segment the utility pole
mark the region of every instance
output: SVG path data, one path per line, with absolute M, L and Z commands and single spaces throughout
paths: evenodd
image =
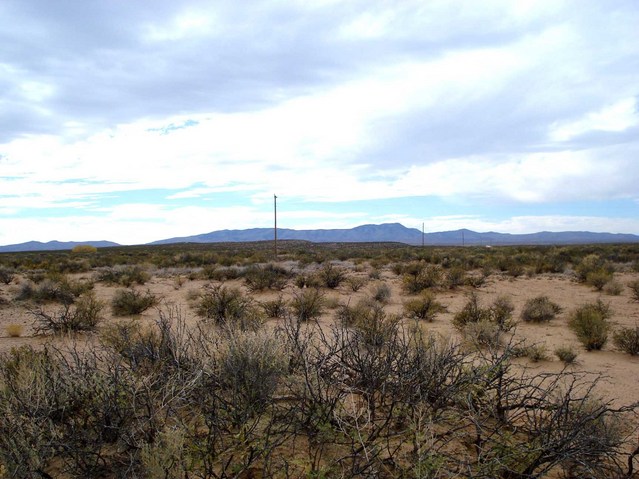
M 278 257 L 277 235 L 277 197 L 278 196 L 274 195 L 274 247 L 275 261 L 277 261 Z

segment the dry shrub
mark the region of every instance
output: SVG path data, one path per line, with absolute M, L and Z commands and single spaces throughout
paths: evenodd
M 111 308 L 114 315 L 119 316 L 137 315 L 156 305 L 158 302 L 158 297 L 148 290 L 144 293 L 134 289 L 117 290 L 111 301 Z
M 294 316 L 301 321 L 308 321 L 318 319 L 323 312 L 325 305 L 325 297 L 318 288 L 309 288 L 294 294 L 290 302 L 291 309 Z
M 15 276 L 15 273 L 13 269 L 4 266 L 0 266 L 0 282 L 1 282 L 8 285 L 12 282 Z
M 346 279 L 346 275 L 345 271 L 341 268 L 337 267 L 330 263 L 328 263 L 318 272 L 318 276 L 322 282 L 324 286 L 330 289 L 336 289 Z
M 403 306 L 403 310 L 405 315 L 410 318 L 429 321 L 433 321 L 437 314 L 446 310 L 446 309 L 441 303 L 437 301 L 434 294 L 429 291 L 423 291 L 419 297 L 406 301 Z
M 262 326 L 264 319 L 255 302 L 250 298 L 246 296 L 237 288 L 227 287 L 223 285 L 208 286 L 205 292 L 201 294 L 196 310 L 198 315 L 207 320 L 211 320 L 217 325 L 228 325 L 237 326 L 241 329 L 258 329 Z
M 542 322 L 549 321 L 555 318 L 557 314 L 561 312 L 561 307 L 552 301 L 545 295 L 541 295 L 526 301 L 521 313 L 521 319 L 525 321 L 534 322 Z
M 629 327 L 622 328 L 614 332 L 613 337 L 613 341 L 616 347 L 622 351 L 631 355 L 635 355 L 639 354 L 639 326 L 635 326 L 634 328 L 627 328 Z
M 60 309 L 54 312 L 47 312 L 42 308 L 30 311 L 35 318 L 34 330 L 37 334 L 79 332 L 86 332 L 95 331 L 99 323 L 102 319 L 101 314 L 104 307 L 104 303 L 96 298 L 94 294 L 87 294 L 79 299 L 75 305 L 66 304 Z
M 366 285 L 367 281 L 365 278 L 357 276 L 350 276 L 346 278 L 346 283 L 351 291 L 355 292 L 359 291 L 362 287 Z
M 501 337 L 502 332 L 496 324 L 489 320 L 483 319 L 479 321 L 466 323 L 461 331 L 462 337 L 468 342 L 479 348 L 499 348 L 502 342 Z
M 623 291 L 623 287 L 622 283 L 616 280 L 612 279 L 606 283 L 603 287 L 603 291 L 608 295 L 615 296 L 620 296 Z
M 281 294 L 275 299 L 261 302 L 260 304 L 266 316 L 270 318 L 283 318 L 287 316 L 288 310 L 286 302 Z
M 24 329 L 23 325 L 19 324 L 10 324 L 5 327 L 5 329 L 7 336 L 14 338 L 21 337 L 23 333 Z
M 372 287 L 371 292 L 371 296 L 373 299 L 381 304 L 388 304 L 392 295 L 391 288 L 385 283 L 380 283 Z
M 277 290 L 282 290 L 286 285 L 288 280 L 291 275 L 289 271 L 279 266 L 273 264 L 269 264 L 264 266 L 249 266 L 243 275 L 246 286 L 251 291 L 262 291 L 266 289 Z
M 567 365 L 575 363 L 578 356 L 578 352 L 571 346 L 560 346 L 555 349 L 554 353 L 558 359 Z
M 627 284 L 628 287 L 631 291 L 632 299 L 639 302 L 639 280 L 633 280 Z

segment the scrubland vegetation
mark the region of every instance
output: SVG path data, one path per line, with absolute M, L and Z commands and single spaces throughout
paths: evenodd
M 400 244 L 324 245 L 284 241 L 274 262 L 270 243 L 136 247 L 0 255 L 0 323 L 6 334 L 0 341 L 0 477 L 39 478 L 131 477 L 150 478 L 326 478 L 359 477 L 402 478 L 631 478 L 637 447 L 637 397 L 616 396 L 614 379 L 587 368 L 600 355 L 629 366 L 631 378 L 637 374 L 634 356 L 639 355 L 639 245 L 471 248 L 408 247 Z M 568 296 L 558 295 L 557 287 L 571 287 Z

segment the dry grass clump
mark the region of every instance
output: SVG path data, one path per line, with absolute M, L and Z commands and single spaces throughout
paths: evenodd
M 603 292 L 608 295 L 615 296 L 620 296 L 623 291 L 623 284 L 615 279 L 612 279 L 606 283 L 603 287 Z
M 530 322 L 545 322 L 554 319 L 562 310 L 560 306 L 552 301 L 546 295 L 541 295 L 527 300 L 523 308 L 520 316 L 522 320 Z
M 14 323 L 12 324 L 8 324 L 5 328 L 5 329 L 7 336 L 14 338 L 21 337 L 24 331 L 24 326 L 20 324 L 16 324 Z
M 365 278 L 358 276 L 348 276 L 345 281 L 349 288 L 352 292 L 356 292 L 366 285 L 367 281 Z
M 288 313 L 287 303 L 283 296 L 279 295 L 276 299 L 261 302 L 260 304 L 265 314 L 269 318 L 285 318 Z

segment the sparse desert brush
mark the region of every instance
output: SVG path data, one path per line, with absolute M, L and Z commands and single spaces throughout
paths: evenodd
M 639 301 L 639 280 L 632 280 L 634 281 L 630 281 L 627 285 L 628 287 L 631 291 L 632 299 L 635 301 Z
M 609 295 L 614 296 L 620 296 L 623 291 L 623 287 L 622 283 L 614 279 L 609 280 L 603 287 L 603 292 Z
M 602 349 L 607 342 L 610 326 L 607 320 L 612 314 L 609 306 L 599 300 L 593 303 L 588 303 L 581 306 L 572 313 L 569 322 L 569 326 L 576 335 L 579 340 L 588 351 Z
M 407 272 L 404 274 L 403 283 L 404 290 L 409 294 L 417 294 L 426 289 L 440 287 L 442 284 L 442 277 L 443 275 L 441 267 L 438 265 L 424 264 L 420 262 L 412 264 L 407 268 Z
M 578 352 L 571 346 L 558 346 L 554 351 L 555 356 L 561 361 L 567 365 L 574 364 L 578 356 Z
M 461 330 L 462 337 L 469 343 L 480 349 L 485 348 L 498 348 L 502 345 L 501 333 L 502 333 L 497 324 L 489 320 L 483 319 L 479 321 L 466 323 Z
M 323 312 L 325 305 L 325 300 L 324 296 L 318 288 L 306 288 L 294 294 L 290 302 L 291 310 L 295 318 L 301 321 L 308 321 L 318 319 Z
M 24 329 L 23 325 L 13 323 L 15 324 L 10 324 L 5 327 L 5 329 L 7 336 L 14 338 L 21 337 L 23 333 Z
M 539 362 L 548 360 L 549 358 L 547 347 L 543 344 L 534 344 L 526 347 L 526 357 L 533 362 Z
M 520 316 L 522 320 L 530 322 L 544 322 L 549 321 L 555 318 L 557 314 L 561 312 L 561 307 L 552 301 L 545 295 L 541 295 L 527 300 L 523 308 Z
M 385 283 L 377 283 L 372 286 L 370 293 L 373 299 L 381 304 L 388 304 L 392 295 L 391 288 Z
M 111 301 L 111 307 L 112 311 L 115 316 L 124 316 L 140 314 L 158 303 L 158 297 L 152 293 L 147 289 L 144 293 L 132 288 L 130 289 L 120 289 L 115 292 Z
M 321 279 L 316 275 L 308 273 L 303 272 L 296 275 L 294 279 L 294 283 L 297 287 L 301 289 L 308 288 L 317 288 L 321 287 L 322 283 Z
M 346 272 L 341 268 L 336 266 L 331 263 L 327 263 L 318 273 L 318 275 L 322 282 L 324 286 L 330 289 L 335 289 L 339 287 L 346 278 Z
M 97 249 L 95 246 L 89 245 L 77 245 L 72 248 L 71 252 L 75 254 L 90 254 L 97 253 Z
M 603 267 L 587 273 L 586 278 L 586 283 L 594 287 L 597 291 L 601 291 L 607 283 L 613 280 L 613 273 L 609 270 Z
M 491 317 L 490 309 L 486 308 L 482 308 L 479 301 L 479 298 L 476 293 L 472 292 L 469 296 L 467 302 L 461 311 L 456 314 L 453 319 L 453 325 L 461 332 L 467 324 L 476 323 L 483 321 L 490 321 Z
M 491 321 L 495 322 L 498 326 L 500 330 L 506 332 L 511 330 L 514 326 L 512 318 L 514 307 L 510 298 L 504 295 L 499 295 L 493 302 L 489 308 L 490 310 Z
M 102 319 L 101 314 L 104 306 L 103 302 L 95 298 L 94 294 L 88 293 L 82 297 L 74 304 L 64 304 L 64 306 L 56 311 L 50 312 L 42 308 L 36 310 L 32 310 L 31 313 L 35 318 L 34 330 L 36 334 L 80 332 L 88 332 L 95 331 L 98 325 Z
M 620 350 L 631 355 L 639 355 L 639 326 L 635 326 L 634 328 L 624 327 L 614 332 L 613 337 L 613 341 L 616 347 Z
M 13 280 L 15 276 L 15 273 L 13 269 L 5 266 L 0 265 L 0 282 L 6 284 L 10 284 Z
M 463 267 L 459 266 L 453 266 L 446 272 L 445 279 L 445 283 L 449 289 L 454 289 L 464 284 L 466 280 L 466 271 Z
M 348 276 L 345 281 L 349 288 L 352 292 L 356 292 L 359 291 L 362 287 L 366 285 L 367 281 L 365 278 L 358 276 Z
M 241 290 L 223 285 L 209 286 L 201 295 L 199 301 L 196 306 L 196 311 L 199 316 L 206 320 L 212 320 L 214 324 L 221 326 L 237 327 L 246 330 L 252 330 L 259 329 L 263 323 L 264 317 L 259 310 L 257 305 L 251 298 L 246 296 Z
M 287 304 L 285 300 L 281 294 L 277 298 L 273 300 L 269 300 L 261 302 L 260 304 L 265 314 L 269 318 L 285 318 L 288 312 Z
M 286 286 L 287 282 L 291 275 L 289 271 L 279 266 L 273 264 L 269 264 L 264 266 L 255 265 L 249 266 L 243 274 L 244 280 L 247 287 L 250 291 L 262 291 L 266 289 L 277 290 L 281 290 Z
M 138 265 L 131 265 L 127 266 L 120 266 L 103 268 L 96 273 L 96 280 L 111 285 L 119 285 L 127 287 L 130 287 L 134 284 L 143 285 L 151 278 L 150 274 Z
M 614 270 L 611 265 L 598 255 L 596 254 L 590 254 L 582 258 L 580 263 L 576 266 L 575 271 L 578 281 L 585 283 L 588 283 L 588 276 L 596 273 L 592 277 L 598 283 L 607 273 L 609 280 Z
M 435 295 L 430 291 L 423 291 L 419 297 L 407 300 L 403 306 L 404 315 L 410 318 L 429 321 L 433 321 L 437 314 L 446 310 L 446 308 L 438 301 L 436 299 Z

